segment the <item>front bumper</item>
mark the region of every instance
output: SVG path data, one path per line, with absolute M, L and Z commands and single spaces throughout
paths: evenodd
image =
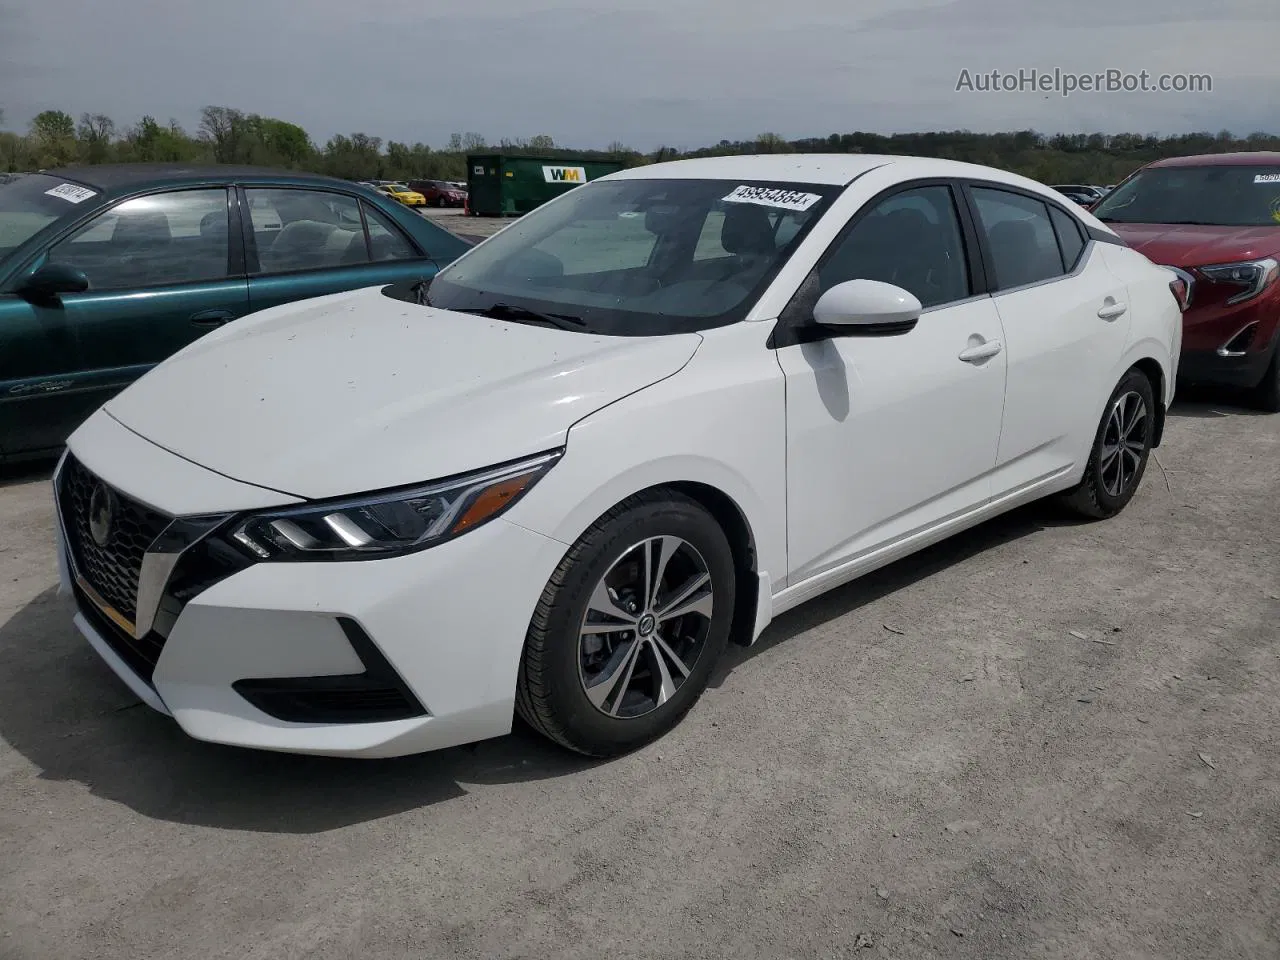
M 84 589 L 61 509 L 57 545 L 62 586 L 77 601 L 76 625 L 98 653 L 142 701 L 174 719 L 185 732 L 200 740 L 260 749 L 339 756 L 380 757 L 416 753 L 503 735 L 511 730 L 518 665 L 529 620 L 541 592 L 566 548 L 562 544 L 499 518 L 455 540 L 405 557 L 348 563 L 272 563 L 248 565 L 189 597 L 169 621 L 146 637 L 157 657 L 138 659 L 127 636 Z M 333 713 L 316 722 L 282 719 L 279 692 L 297 686 L 371 675 L 377 668 L 397 682 L 418 710 L 398 719 L 377 719 L 377 712 Z
M 1248 352 L 1238 356 L 1222 356 L 1216 351 L 1182 351 L 1178 369 L 1178 379 L 1186 383 L 1251 389 L 1260 383 L 1270 363 L 1275 346 L 1269 349 Z

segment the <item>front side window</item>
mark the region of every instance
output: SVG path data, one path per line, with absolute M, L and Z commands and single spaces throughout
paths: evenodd
M 971 192 L 978 212 L 979 228 L 985 233 L 996 276 L 997 287 L 1002 290 L 1047 280 L 1060 276 L 1065 272 L 1062 255 L 1047 206 L 1044 202 L 1024 195 L 1002 190 L 974 187 Z
M 575 328 L 615 335 L 656 335 L 709 328 L 742 319 L 841 188 L 836 186 L 715 180 L 636 179 L 590 182 L 535 210 L 444 270 L 430 284 L 429 305 L 481 314 L 501 304 L 568 318 Z
M 249 187 L 245 192 L 248 199 L 249 217 L 257 248 L 260 270 L 264 273 L 279 273 L 356 265 L 370 262 L 358 201 L 354 197 L 323 191 Z
M 96 190 L 40 174 L 31 174 L 6 183 L 1 180 L 0 201 L 0 264 L 20 246 L 57 220 L 78 215 L 88 200 L 90 207 L 98 195 Z
M 222 187 L 157 194 L 122 201 L 49 250 L 48 263 L 64 264 L 81 271 L 88 277 L 91 290 L 126 289 L 223 279 L 228 276 L 229 234 L 227 191 Z
M 964 299 L 972 293 L 959 219 L 949 186 L 923 186 L 900 192 L 876 204 L 835 244 L 817 269 L 818 294 L 841 282 L 856 279 L 868 279 L 893 284 L 913 293 L 925 308 Z
M 1243 227 L 1280 225 L 1280 166 L 1244 165 L 1208 165 L 1200 166 L 1155 167 L 1143 170 L 1103 198 L 1092 211 L 1103 222 L 1214 225 Z

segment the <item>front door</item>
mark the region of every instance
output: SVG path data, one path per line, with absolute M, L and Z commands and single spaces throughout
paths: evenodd
M 89 414 L 147 370 L 208 331 L 248 312 L 248 291 L 242 268 L 234 263 L 241 247 L 230 242 L 233 211 L 227 188 L 215 187 L 153 194 L 120 202 L 50 249 L 41 263 L 62 263 L 84 272 L 91 284 L 85 293 L 63 295 L 55 303 L 34 304 L 16 296 L 0 297 L 0 323 L 6 331 L 5 396 L 0 404 L 0 430 L 6 457 L 56 449 Z
M 1004 404 L 1005 366 L 1000 319 L 989 297 L 973 297 L 968 256 L 952 186 L 936 184 L 906 188 L 871 204 L 834 243 L 798 296 L 814 297 L 837 283 L 860 278 L 893 283 L 915 294 L 927 309 L 911 332 L 890 336 L 834 336 L 778 348 L 786 385 L 789 586 L 988 502 Z

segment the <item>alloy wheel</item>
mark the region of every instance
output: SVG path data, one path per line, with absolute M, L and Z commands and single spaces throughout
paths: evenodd
M 611 566 L 592 591 L 580 628 L 578 648 L 579 676 L 589 701 L 601 712 L 613 718 L 630 719 L 650 713 L 669 701 L 691 675 L 706 643 L 715 603 L 710 571 L 702 555 L 687 541 L 670 535 L 646 539 L 628 549 Z
M 1103 486 L 1109 496 L 1120 497 L 1136 479 L 1147 446 L 1148 414 L 1146 402 L 1140 394 L 1130 390 L 1117 398 L 1111 408 L 1103 434 L 1100 457 L 1100 473 Z

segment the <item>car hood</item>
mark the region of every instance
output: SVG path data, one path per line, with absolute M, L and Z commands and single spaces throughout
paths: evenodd
M 680 371 L 702 342 L 697 333 L 660 337 L 608 337 L 503 321 L 419 306 L 366 289 L 273 308 L 235 322 L 205 336 L 162 363 L 105 405 L 106 412 L 130 429 L 169 451 L 234 479 L 309 499 L 325 498 L 443 478 L 555 448 L 565 442 L 569 428 L 583 416 Z
M 1274 255 L 1280 248 L 1280 227 L 1241 227 L 1194 225 L 1138 224 L 1109 222 L 1109 226 L 1133 248 L 1158 264 L 1188 268 L 1195 266 L 1239 261 Z

